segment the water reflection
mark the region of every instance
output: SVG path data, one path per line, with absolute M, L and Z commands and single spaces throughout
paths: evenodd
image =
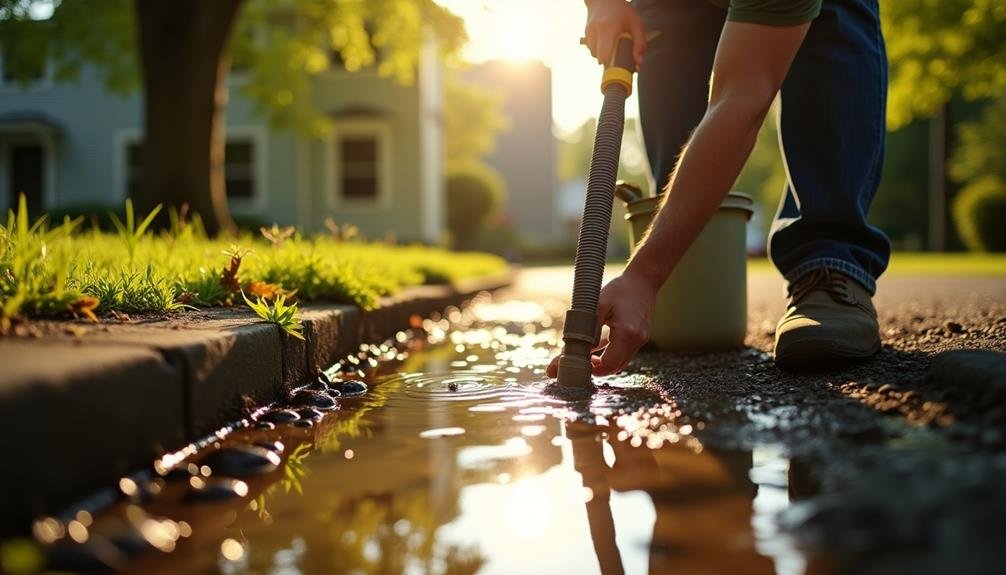
M 430 321 L 424 328 L 433 344 L 413 352 L 386 375 L 373 374 L 367 396 L 342 399 L 342 411 L 330 413 L 312 429 L 281 425 L 274 430 L 240 429 L 219 443 L 283 442 L 282 468 L 264 477 L 246 478 L 248 496 L 198 504 L 185 503 L 186 482 L 168 482 L 162 494 L 142 505 L 152 516 L 169 517 L 191 527 L 191 536 L 178 541 L 176 551 L 131 564 L 137 573 L 447 573 L 743 573 L 800 572 L 803 560 L 774 530 L 774 515 L 786 502 L 786 461 L 769 448 L 753 451 L 726 451 L 708 448 L 696 436 L 701 424 L 689 421 L 673 404 L 640 387 L 634 377 L 613 381 L 592 398 L 570 403 L 545 395 L 541 371 L 556 346 L 558 333 L 552 328 L 527 329 L 525 324 L 475 324 L 451 333 L 443 322 Z M 498 322 L 505 314 L 491 305 L 480 310 Z M 530 314 L 525 304 L 512 314 Z
M 643 491 L 650 497 L 656 513 L 649 545 L 649 573 L 655 573 L 774 573 L 774 564 L 755 550 L 752 522 L 753 501 L 758 489 L 750 478 L 752 455 L 750 451 L 695 450 L 680 443 L 669 443 L 658 449 L 633 447 L 627 442 L 605 440 L 605 431 L 592 426 L 573 424 L 568 427 L 575 468 L 582 475 L 584 487 L 593 495 L 586 505 L 591 534 L 601 573 L 624 573 L 622 561 L 615 535 L 616 529 L 610 506 L 611 492 Z M 609 445 L 614 455 L 606 459 L 604 449 Z

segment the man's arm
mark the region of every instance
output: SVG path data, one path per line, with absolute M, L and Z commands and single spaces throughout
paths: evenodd
M 714 63 L 709 106 L 702 120 L 691 137 L 667 186 L 663 203 L 650 230 L 629 262 L 624 274 L 649 283 L 654 289 L 659 288 L 712 216 L 732 187 L 752 150 L 761 125 L 809 28 L 809 23 L 786 27 L 780 27 L 728 21 L 724 28 Z
M 759 128 L 809 28 L 809 23 L 782 27 L 729 21 L 724 27 L 714 64 L 709 106 L 702 120 L 692 135 L 665 190 L 664 200 L 651 228 L 620 276 L 609 282 L 602 291 L 597 312 L 602 324 L 609 326 L 608 344 L 598 360 L 594 360 L 596 376 L 620 372 L 648 339 L 655 295 L 682 256 L 714 214 L 736 180 L 754 145 Z M 548 373 L 555 373 L 555 361 Z

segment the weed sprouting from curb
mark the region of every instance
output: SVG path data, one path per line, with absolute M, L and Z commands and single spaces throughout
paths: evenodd
M 298 304 L 294 303 L 286 305 L 286 295 L 277 295 L 272 304 L 260 296 L 256 296 L 256 302 L 251 301 L 242 291 L 242 297 L 247 305 L 263 320 L 276 324 L 291 336 L 301 340 L 305 339 L 302 333 L 304 329 L 299 317 Z

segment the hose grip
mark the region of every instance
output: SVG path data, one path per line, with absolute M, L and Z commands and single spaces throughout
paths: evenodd
M 597 313 L 574 309 L 570 309 L 566 312 L 563 331 L 563 341 L 575 340 L 583 342 L 592 346 L 597 343 L 597 332 L 598 328 L 597 323 Z
M 618 83 L 625 87 L 627 94 L 631 95 L 632 89 L 632 74 L 636 71 L 633 50 L 633 37 L 626 32 L 620 35 L 610 61 L 605 67 L 602 78 L 601 87 L 602 94 L 611 83 Z

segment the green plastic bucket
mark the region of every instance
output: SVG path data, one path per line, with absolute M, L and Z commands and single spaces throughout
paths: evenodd
M 651 342 L 660 349 L 671 351 L 706 351 L 735 348 L 743 345 L 747 327 L 746 250 L 746 224 L 753 213 L 753 199 L 745 194 L 729 193 L 717 212 L 685 254 L 658 293 L 651 331 Z M 626 219 L 630 225 L 630 243 L 634 248 L 643 236 L 659 206 L 660 197 L 646 197 L 626 204 Z

